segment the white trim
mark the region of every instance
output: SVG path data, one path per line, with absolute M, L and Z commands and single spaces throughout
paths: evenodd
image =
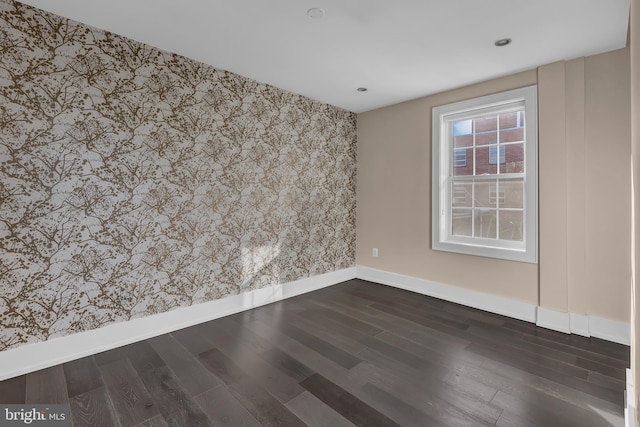
M 295 296 L 356 278 L 356 268 L 352 267 L 333 272 L 259 289 L 188 307 L 184 307 L 158 314 L 113 324 L 97 329 L 26 345 L 0 352 L 0 381 L 31 372 L 56 365 L 180 329 Z
M 544 328 L 567 333 L 571 333 L 570 324 L 570 317 L 569 313 L 565 313 L 559 312 L 538 306 L 537 309 L 537 316 L 536 325 Z
M 626 369 L 626 378 L 625 405 L 624 409 L 625 423 L 625 427 L 636 427 L 636 418 L 635 414 L 636 412 L 635 403 L 634 384 L 634 380 L 631 369 Z
M 570 325 L 571 333 L 579 335 L 586 337 L 590 337 L 591 336 L 589 324 L 589 316 L 583 314 L 569 313 L 570 319 Z
M 498 314 L 530 322 L 549 329 L 595 337 L 627 345 L 630 343 L 630 327 L 628 323 L 591 316 L 557 312 L 531 304 L 498 296 L 363 266 L 357 266 L 288 283 L 264 288 L 225 298 L 125 322 L 116 323 L 102 328 L 26 345 L 0 352 L 0 381 L 156 336 L 319 289 L 357 278 L 395 287 Z
M 599 317 L 591 315 L 584 315 L 580 314 L 559 312 L 542 307 L 538 307 L 538 318 L 536 324 L 541 327 L 566 333 L 572 333 L 587 337 L 594 337 L 626 345 L 630 345 L 630 324 L 628 323 Z
M 631 343 L 631 330 L 630 323 L 607 319 L 594 316 L 589 316 L 589 329 L 591 336 L 618 343 L 628 345 Z
M 537 119 L 537 86 L 533 85 L 450 104 L 432 107 L 432 174 L 431 178 L 432 192 L 432 235 L 431 248 L 435 250 L 511 260 L 530 263 L 537 263 L 538 242 L 537 173 L 538 150 Z M 515 107 L 524 108 L 527 122 L 525 132 L 525 171 L 521 174 L 490 175 L 486 176 L 471 175 L 467 178 L 483 179 L 516 176 L 524 178 L 525 193 L 524 208 L 525 219 L 523 242 L 473 237 L 453 236 L 451 228 L 452 219 L 451 183 L 453 178 L 451 168 L 453 164 L 451 144 L 452 122 L 482 115 L 511 110 Z M 455 177 L 456 181 L 462 177 Z
M 417 278 L 358 265 L 356 274 L 357 278 L 391 286 L 480 309 L 486 311 L 534 323 L 538 326 L 565 333 L 572 333 L 588 337 L 592 336 L 621 344 L 630 345 L 630 323 L 623 322 L 587 315 L 571 313 L 564 313 L 527 303 L 476 291 Z
M 536 305 L 458 287 L 438 283 L 422 279 L 379 270 L 364 266 L 357 266 L 357 278 L 391 286 L 442 299 L 448 301 L 461 304 L 494 313 L 534 323 L 536 319 Z

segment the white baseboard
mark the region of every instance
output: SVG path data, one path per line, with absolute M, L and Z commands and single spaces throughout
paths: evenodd
M 356 278 L 356 268 L 352 267 L 333 272 L 256 290 L 192 306 L 180 308 L 163 313 L 113 324 L 97 329 L 26 345 L 0 352 L 0 381 L 104 351 L 208 321 L 319 289 Z
M 442 299 L 448 301 L 480 309 L 486 311 L 526 321 L 536 323 L 536 305 L 462 288 L 438 283 L 422 279 L 384 271 L 362 266 L 357 266 L 357 278 L 387 285 Z
M 634 380 L 631 369 L 626 369 L 626 378 L 625 405 L 624 409 L 625 423 L 625 427 L 636 427 L 636 414 L 635 401 L 634 384 Z
M 630 325 L 629 323 L 612 320 L 590 315 L 585 315 L 559 312 L 542 307 L 538 307 L 536 325 L 545 328 L 566 333 L 572 333 L 587 337 L 594 337 L 626 345 L 630 345 Z
M 571 333 L 570 322 L 570 317 L 569 313 L 565 313 L 559 312 L 538 306 L 537 309 L 537 314 L 536 325 L 545 328 L 566 333 Z
M 523 302 L 480 292 L 362 266 L 358 266 L 283 284 L 264 288 L 225 298 L 125 322 L 112 324 L 102 328 L 26 345 L 0 352 L 0 381 L 156 336 L 319 289 L 357 278 L 395 287 L 480 309 L 486 311 L 534 323 L 545 328 L 563 332 L 595 337 L 623 344 L 630 345 L 630 324 L 592 316 L 558 312 Z
M 589 325 L 590 335 L 594 337 L 626 345 L 630 345 L 631 341 L 631 327 L 630 323 L 622 322 L 593 316 L 589 316 Z
M 534 323 L 538 326 L 565 333 L 572 333 L 588 337 L 595 337 L 622 344 L 630 345 L 630 324 L 623 322 L 587 315 L 559 312 L 527 303 L 471 290 L 371 268 L 364 266 L 357 266 L 357 278 L 387 285 L 434 297 L 491 312 Z
M 587 337 L 591 337 L 589 318 L 589 316 L 587 315 L 573 313 L 569 313 L 570 319 L 570 325 L 571 333 Z

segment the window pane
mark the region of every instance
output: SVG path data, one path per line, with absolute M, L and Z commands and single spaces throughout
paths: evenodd
M 473 120 L 474 124 L 474 131 L 476 134 L 481 133 L 493 131 L 494 133 L 497 129 L 497 116 L 488 116 L 481 118 L 477 118 Z
M 452 176 L 464 176 L 473 174 L 473 148 L 457 148 L 453 150 L 452 160 L 453 164 Z
M 472 209 L 452 209 L 452 234 L 456 236 L 472 236 Z
M 495 144 L 497 143 L 497 132 L 493 131 L 488 132 L 478 133 L 477 132 L 475 142 L 476 146 Z
M 504 208 L 523 208 L 524 188 L 524 179 L 515 179 L 513 180 L 500 180 L 498 187 L 499 207 Z
M 472 120 L 463 120 L 461 121 L 456 121 L 452 123 L 453 137 L 453 146 L 457 148 L 458 147 L 469 147 L 473 145 L 472 124 Z
M 475 148 L 476 154 L 475 173 L 476 175 L 491 174 L 497 174 L 497 164 L 490 164 L 489 159 L 490 150 L 488 146 L 486 147 Z
M 517 143 L 515 144 L 511 144 L 505 145 L 505 162 L 500 164 L 500 173 L 525 173 L 524 150 L 524 143 Z
M 491 199 L 491 192 L 495 193 L 497 184 L 495 181 L 477 181 L 474 183 L 475 187 L 475 202 L 474 207 L 489 207 L 493 208 L 497 207 L 496 201 Z
M 459 149 L 454 149 L 453 154 L 453 164 L 454 168 L 457 167 L 462 167 L 466 166 L 466 160 L 467 150 L 463 148 L 457 148 Z
M 497 238 L 496 218 L 497 217 L 495 209 L 474 209 L 474 237 L 490 238 L 495 239 Z
M 472 207 L 472 195 L 473 183 L 469 182 L 452 182 L 452 203 L 453 207 Z
M 503 205 L 505 200 L 505 196 L 504 187 L 501 185 L 497 185 L 490 188 L 490 202 L 493 206 L 497 204 L 498 206 L 499 207 Z
M 519 127 L 518 112 L 513 112 L 503 113 L 499 114 L 499 129 L 501 130 L 517 128 Z
M 453 132 L 454 136 L 469 135 L 472 133 L 472 121 L 470 120 L 459 120 L 461 121 L 457 121 L 453 122 Z
M 520 142 L 524 140 L 524 128 L 515 128 L 517 129 L 500 130 L 500 143 L 509 142 Z
M 519 142 L 524 140 L 524 123 L 523 119 L 524 115 L 524 110 L 513 112 L 499 114 L 500 142 Z
M 523 241 L 523 211 L 504 211 L 500 210 L 500 240 Z
M 453 146 L 457 148 L 458 147 L 469 147 L 473 145 L 473 134 L 469 134 L 467 135 L 454 136 L 454 142 Z
M 495 145 L 491 145 L 490 147 L 489 145 L 489 164 L 495 164 L 499 161 L 501 163 L 505 163 L 505 154 L 506 150 L 504 145 L 499 146 Z M 499 154 L 499 160 L 498 157 L 498 152 Z

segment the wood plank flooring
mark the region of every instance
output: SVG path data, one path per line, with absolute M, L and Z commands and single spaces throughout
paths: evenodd
M 449 426 L 623 426 L 623 399 L 625 368 L 629 366 L 629 347 L 618 344 L 554 332 L 526 323 L 417 294 L 359 280 L 353 280 L 325 289 L 1 382 L 0 403 L 69 403 L 73 426 L 179 426 Z

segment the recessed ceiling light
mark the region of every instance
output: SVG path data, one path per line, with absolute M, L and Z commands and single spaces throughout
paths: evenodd
M 512 39 L 508 38 L 502 38 L 504 39 L 497 40 L 494 44 L 495 46 L 500 47 L 506 46 L 512 42 Z
M 356 91 L 361 92 L 366 92 L 368 89 L 365 87 L 360 87 L 356 89 L 358 90 Z
M 309 8 L 307 12 L 308 17 L 312 18 L 313 19 L 321 19 L 324 15 L 325 13 L 323 9 L 319 8 Z

